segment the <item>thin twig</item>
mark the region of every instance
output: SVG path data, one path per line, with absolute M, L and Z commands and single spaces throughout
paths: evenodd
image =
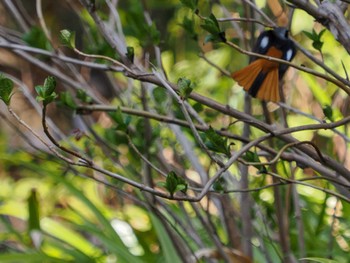
M 161 170 L 157 167 L 151 162 L 140 152 L 132 141 L 129 135 L 125 136 L 127 137 L 128 143 L 129 145 L 136 153 L 141 159 L 156 171 L 156 172 L 165 177 L 167 177 L 167 173 Z
M 47 126 L 46 121 L 46 104 L 44 103 L 42 110 L 42 124 L 43 130 L 46 135 L 53 144 L 60 149 L 65 152 L 69 154 L 79 158 L 80 160 L 85 162 L 89 165 L 91 166 L 93 162 L 80 154 L 65 147 L 59 144 L 55 139 L 50 133 Z
M 274 173 L 267 172 L 267 174 L 268 174 L 283 181 L 285 181 L 289 183 L 293 183 L 298 184 L 316 189 L 326 193 L 330 194 L 343 200 L 349 203 L 350 203 L 350 198 L 344 196 L 340 194 L 335 192 L 328 189 L 313 185 L 305 183 L 299 180 L 294 180 L 286 178 L 284 178 Z
M 233 18 L 217 18 L 217 21 L 220 22 L 229 22 L 233 21 L 238 22 L 255 23 L 262 25 L 265 27 L 269 27 L 271 28 L 275 26 L 275 25 L 265 23 L 257 19 L 249 18 L 237 18 L 231 17 Z
M 295 146 L 297 146 L 303 144 L 308 144 L 312 145 L 322 161 L 324 163 L 325 161 L 322 155 L 322 154 L 318 148 L 313 142 L 307 141 L 301 141 L 299 142 L 294 142 L 284 145 L 277 154 L 271 161 L 263 162 L 247 162 L 241 159 L 240 161 L 246 165 L 272 165 L 279 161 L 280 158 L 283 152 L 284 152 L 289 148 Z
M 36 10 L 39 21 L 39 23 L 46 37 L 50 42 L 52 44 L 51 34 L 50 33 L 46 25 L 42 11 L 42 1 L 40 0 L 36 0 Z
M 7 108 L 10 114 L 23 126 L 28 130 L 29 130 L 31 134 L 32 134 L 43 144 L 55 155 L 59 158 L 65 161 L 70 164 L 75 164 L 75 162 L 68 158 L 62 155 L 58 152 L 56 150 L 52 145 L 50 145 L 38 134 L 25 122 L 12 110 L 13 109 L 9 107 Z

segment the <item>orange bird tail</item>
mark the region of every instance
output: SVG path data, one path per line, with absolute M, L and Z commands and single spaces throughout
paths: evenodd
M 272 66 L 268 68 L 264 67 L 264 62 L 266 66 L 266 60 L 265 62 L 263 59 L 258 59 L 253 62 L 246 67 L 231 74 L 232 78 L 250 94 L 254 97 L 265 101 L 280 102 L 279 85 L 279 76 L 278 67 Z

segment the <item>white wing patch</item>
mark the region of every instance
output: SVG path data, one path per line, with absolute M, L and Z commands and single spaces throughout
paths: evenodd
M 270 37 L 267 36 L 263 37 L 260 43 L 260 47 L 262 48 L 266 48 L 268 46 L 269 42 L 269 38 Z
M 292 49 L 288 49 L 288 51 L 286 53 L 286 57 L 285 57 L 287 61 L 290 61 L 292 57 L 293 53 L 293 50 Z

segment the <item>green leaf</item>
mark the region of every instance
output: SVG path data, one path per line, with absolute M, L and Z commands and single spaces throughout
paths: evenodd
M 180 191 L 185 191 L 187 188 L 187 186 L 182 184 L 178 184 L 176 187 L 175 192 Z
M 177 176 L 177 180 L 178 184 L 176 189 L 175 192 L 180 191 L 184 193 L 186 193 L 188 188 L 188 185 L 185 180 L 181 177 Z
M 121 107 L 118 107 L 115 113 L 114 118 L 113 118 L 116 123 L 120 125 L 125 125 L 123 117 L 123 114 L 120 108 Z
M 198 36 L 195 30 L 195 25 L 194 20 L 190 19 L 189 18 L 185 16 L 181 25 L 185 30 L 190 35 L 193 40 L 197 40 L 198 38 Z
M 187 190 L 187 184 L 184 179 L 176 175 L 177 174 L 173 171 L 172 171 L 168 173 L 165 183 L 163 182 L 162 182 L 158 184 L 162 186 L 171 194 L 169 195 L 173 196 L 175 192 L 180 191 L 184 192 L 184 194 Z
M 45 93 L 42 85 L 39 85 L 35 86 L 35 89 L 38 95 L 43 99 L 45 97 Z
M 179 78 L 177 83 L 179 90 L 180 96 L 183 100 L 188 98 L 188 97 L 193 90 L 191 80 L 188 79 L 184 77 L 180 78 Z
M 163 88 L 158 86 L 153 89 L 152 94 L 154 99 L 157 104 L 157 105 L 161 105 L 162 104 L 166 101 L 168 96 L 167 93 L 166 89 Z
M 312 33 L 305 31 L 302 32 L 308 37 L 308 38 L 312 40 L 312 46 L 321 53 L 324 42 L 322 41 L 321 40 L 322 35 L 325 33 L 326 29 L 321 30 L 319 33 L 315 33 L 317 32 L 313 29 Z
M 84 103 L 85 103 L 89 104 L 93 102 L 93 99 L 87 94 L 85 90 L 81 89 L 78 89 L 76 95 L 76 97 Z
M 228 139 L 223 137 L 216 133 L 214 129 L 210 126 L 209 129 L 204 132 L 205 136 L 204 135 L 204 140 L 205 144 L 208 148 L 209 149 L 216 152 L 225 154 L 226 155 L 229 157 L 231 155 L 230 150 L 230 145 L 228 145 Z
M 247 151 L 243 157 L 242 157 L 245 161 L 255 163 L 261 163 L 259 157 L 256 152 L 248 151 Z M 267 171 L 265 167 L 265 166 L 257 164 L 253 166 L 258 169 L 260 173 L 266 173 Z
M 60 31 L 60 39 L 62 44 L 74 49 L 75 47 L 75 32 L 70 32 L 69 30 L 65 29 Z
M 126 132 L 128 128 L 128 125 L 130 121 L 130 119 L 124 119 L 123 114 L 119 106 L 116 111 L 109 113 L 110 116 L 115 122 L 117 124 L 116 129 L 122 131 Z
M 55 91 L 56 85 L 56 79 L 54 77 L 50 76 L 49 76 L 45 79 L 43 87 L 45 91 L 45 95 L 49 96 L 50 95 Z
M 214 14 L 210 14 L 210 16 L 205 18 L 204 19 L 204 24 L 201 25 L 201 27 L 210 33 L 214 35 L 219 34 L 221 32 L 219 24 Z
M 34 190 L 33 188 L 27 201 L 28 203 L 29 218 L 28 221 L 28 228 L 29 232 L 33 230 L 40 230 L 40 223 L 39 206 L 39 202 L 37 197 L 37 193 L 35 189 Z
M 13 90 L 13 81 L 1 74 L 0 75 L 0 99 L 7 105 L 11 104 L 10 103 L 11 98 L 13 94 L 12 92 Z
M 171 172 L 167 175 L 165 187 L 167 189 L 171 196 L 175 193 L 178 182 L 177 181 L 177 175 L 173 171 Z
M 34 47 L 46 50 L 52 50 L 52 47 L 50 43 L 46 37 L 45 33 L 43 31 L 40 27 L 34 26 L 26 33 L 24 35 L 22 38 L 27 44 L 33 47 Z
M 56 87 L 56 81 L 54 77 L 50 76 L 45 79 L 44 84 L 43 86 L 39 85 L 35 87 L 35 89 L 39 96 L 38 95 L 36 99 L 39 101 L 43 101 L 43 104 L 46 105 L 50 103 L 58 96 L 54 91 Z
M 327 118 L 332 122 L 334 122 L 333 114 L 333 110 L 331 106 L 329 105 L 325 105 L 323 108 L 323 112 L 326 118 Z
M 185 6 L 191 9 L 192 10 L 196 10 L 198 5 L 198 0 L 180 0 L 181 3 Z
M 302 31 L 308 38 L 314 41 L 316 39 L 313 33 L 308 32 L 306 31 Z M 315 32 L 314 30 L 313 32 Z
M 77 106 L 72 96 L 68 91 L 65 91 L 60 93 L 60 102 L 64 105 L 72 109 L 76 109 Z
M 210 41 L 215 42 L 224 42 L 226 41 L 225 32 L 221 31 L 219 24 L 216 18 L 212 13 L 210 16 L 203 19 L 204 22 L 205 23 L 200 25 L 203 29 L 210 33 L 210 35 L 206 37 L 204 43 L 206 43 Z

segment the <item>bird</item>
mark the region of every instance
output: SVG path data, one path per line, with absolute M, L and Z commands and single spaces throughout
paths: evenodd
M 283 77 L 288 67 L 288 65 L 262 58 L 257 57 L 253 57 L 250 62 L 250 64 L 242 69 L 232 73 L 231 76 L 241 87 L 253 97 L 255 97 L 263 101 L 279 102 L 281 99 L 279 88 L 279 82 Z M 296 54 L 296 50 L 294 42 L 289 37 L 289 32 L 287 28 L 283 27 L 276 27 L 276 28 L 263 31 L 259 36 L 254 47 L 253 52 L 285 60 L 290 62 Z

